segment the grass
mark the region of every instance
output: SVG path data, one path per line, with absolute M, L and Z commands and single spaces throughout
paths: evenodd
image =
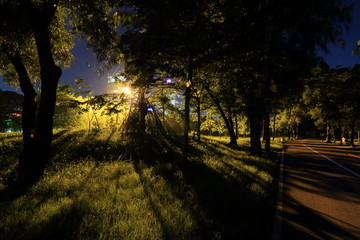
M 24 193 L 10 197 L 11 189 L 7 187 L 5 180 L 11 177 L 13 171 L 16 167 L 17 155 L 21 145 L 21 135 L 0 134 L 0 148 L 3 153 L 0 158 L 0 239 L 269 239 L 271 232 L 276 187 L 277 161 L 273 157 L 261 158 L 250 156 L 243 150 L 248 140 L 242 138 L 237 148 L 215 139 L 204 138 L 203 143 L 191 142 L 191 159 L 185 164 L 181 164 L 181 153 L 176 139 L 161 139 L 157 137 L 150 137 L 142 139 L 143 146 L 136 148 L 133 142 L 126 141 L 117 134 L 101 133 L 90 135 L 81 132 L 59 132 L 55 134 L 53 158 L 42 179 Z M 139 155 L 137 159 L 131 153 L 135 149 Z
M 350 150 L 359 150 L 360 148 L 360 143 L 358 141 L 354 141 L 355 146 L 351 146 L 350 143 L 343 143 L 341 146 L 339 141 L 335 142 L 327 143 L 326 144 L 340 148 Z

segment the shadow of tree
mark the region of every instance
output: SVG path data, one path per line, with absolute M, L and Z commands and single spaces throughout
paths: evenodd
M 36 230 L 36 233 L 33 235 L 35 239 L 41 239 L 45 240 L 50 239 L 58 240 L 69 239 L 77 239 L 82 221 L 87 212 L 86 202 L 80 202 L 76 201 L 69 205 L 64 206 L 59 209 L 57 213 L 53 215 L 44 223 L 39 225 Z M 24 239 L 27 239 L 26 235 Z
M 222 239 L 267 239 L 270 237 L 274 211 L 275 197 L 276 188 L 274 180 L 272 183 L 266 183 L 260 179 L 253 173 L 246 170 L 239 169 L 226 162 L 221 163 L 226 167 L 228 172 L 233 172 L 236 177 L 233 178 L 225 175 L 227 173 L 217 171 L 209 166 L 201 160 L 204 155 L 209 154 L 216 157 L 216 161 L 222 162 L 225 153 L 217 148 L 226 148 L 235 155 L 240 148 L 231 148 L 225 145 L 213 143 L 202 143 L 201 151 L 192 145 L 191 150 L 192 160 L 185 163 L 181 162 L 181 153 L 172 149 L 172 144 L 165 145 L 158 139 L 149 139 L 146 140 L 146 145 L 143 140 L 141 143 L 141 149 L 136 150 L 142 153 L 144 165 L 150 165 L 155 168 L 155 173 L 163 177 L 172 187 L 174 195 L 183 200 L 185 204 L 191 208 L 192 214 L 196 220 L 199 227 L 200 235 L 200 239 L 217 239 L 220 235 Z M 277 172 L 276 164 L 267 163 L 260 160 L 256 161 L 250 158 L 244 158 L 240 157 L 233 157 L 237 161 L 241 161 L 245 164 L 251 165 L 269 173 L 271 175 Z M 263 187 L 268 194 L 262 195 L 251 190 L 251 184 L 257 183 Z M 156 148 L 166 148 L 168 153 L 159 155 L 160 150 L 153 150 Z M 168 232 L 167 235 L 170 239 L 177 239 Z M 153 186 L 148 185 L 150 191 Z M 156 204 L 152 205 L 156 210 Z M 166 229 L 166 223 L 162 225 Z
M 277 168 L 274 162 L 251 158 L 245 155 L 239 155 L 240 148 L 232 147 L 225 144 L 210 142 L 203 142 L 200 149 L 195 143 L 190 148 L 192 159 L 186 163 L 182 162 L 181 149 L 181 139 L 173 136 L 161 137 L 154 135 L 140 136 L 126 146 L 121 143 L 111 143 L 109 140 L 112 136 L 103 140 L 96 140 L 89 138 L 80 143 L 76 142 L 79 136 L 59 132 L 57 141 L 54 145 L 55 158 L 54 162 L 62 161 L 69 162 L 90 156 L 97 162 L 115 161 L 128 150 L 127 156 L 132 156 L 134 167 L 140 178 L 146 195 L 164 234 L 164 239 L 179 239 L 182 230 L 174 229 L 178 226 L 168 222 L 163 216 L 161 206 L 152 195 L 156 186 L 144 176 L 143 170 L 151 167 L 155 176 L 159 175 L 170 185 L 171 193 L 182 201 L 189 213 L 196 222 L 197 229 L 186 235 L 190 239 L 268 239 L 271 232 L 271 227 L 274 210 L 275 186 L 276 181 L 266 182 L 251 171 L 242 168 L 223 158 L 225 150 L 233 162 L 249 166 L 273 176 Z M 59 208 L 55 214 L 51 215 L 47 221 L 41 224 L 36 228 L 35 239 L 76 239 L 83 218 L 87 216 L 89 210 L 86 202 L 81 202 L 80 199 L 74 198 L 72 203 Z M 0 202 L 16 200 L 24 194 L 26 190 L 12 189 L 8 188 L 1 192 Z M 37 195 L 37 208 L 41 207 L 54 192 L 56 185 L 44 190 Z M 221 171 L 208 165 L 203 158 L 208 155 L 213 156 L 213 160 L 222 165 Z M 82 176 L 82 182 L 76 185 L 80 188 L 87 179 L 96 169 L 97 164 L 92 164 L 86 175 Z M 110 176 L 114 180 L 121 178 L 122 172 L 116 171 Z M 257 192 L 252 189 L 253 184 L 258 184 L 265 194 Z M 25 236 L 18 238 L 14 237 L 9 239 L 29 239 Z M 19 230 L 21 230 L 24 223 L 19 223 Z M 67 150 L 70 158 L 64 158 Z
M 359 229 L 355 226 L 350 225 L 346 223 L 348 230 L 335 223 L 336 222 L 342 222 L 338 219 L 333 219 L 330 221 L 327 215 L 318 211 L 311 209 L 305 206 L 295 199 L 293 198 L 288 198 L 285 202 L 285 207 L 290 210 L 283 212 L 283 218 L 288 221 L 287 228 L 284 229 L 283 236 L 287 236 L 294 240 L 313 239 L 335 239 L 354 240 L 359 238 L 348 229 L 352 229 L 353 231 L 359 233 Z M 302 225 L 299 225 L 299 222 L 307 222 L 306 226 Z M 283 238 L 287 240 L 287 237 Z
M 358 221 L 354 221 L 357 217 L 357 212 L 360 204 L 359 197 L 360 191 L 358 179 L 350 174 L 338 166 L 330 162 L 322 156 L 314 153 L 299 142 L 293 142 L 288 144 L 288 151 L 285 156 L 284 188 L 283 219 L 283 239 L 343 239 L 348 240 L 359 239 L 360 233 L 360 227 L 356 226 Z M 311 143 L 305 143 L 315 149 L 333 159 L 339 158 L 345 162 L 345 152 L 336 148 L 330 147 L 323 143 L 311 141 Z M 343 153 L 342 159 L 340 153 Z

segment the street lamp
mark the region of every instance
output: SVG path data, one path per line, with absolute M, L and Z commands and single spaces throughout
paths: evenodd
M 131 93 L 131 91 L 129 87 L 124 87 L 123 89 L 122 87 L 122 92 L 126 94 L 126 95 L 130 95 Z

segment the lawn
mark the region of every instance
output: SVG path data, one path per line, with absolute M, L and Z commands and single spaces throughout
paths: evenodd
M 166 139 L 150 136 L 141 139 L 141 144 L 129 140 L 116 133 L 109 134 L 105 133 L 91 134 L 82 131 L 56 132 L 55 137 L 52 161 L 41 180 L 24 192 L 8 187 L 7 183 L 13 178 L 17 162 L 17 155 L 21 146 L 19 134 L 0 134 L 0 141 L 0 235 L 0 239 L 173 239 L 270 239 L 277 183 L 278 165 L 276 154 L 269 154 L 264 158 L 249 156 L 245 150 L 249 139 L 240 139 L 239 146 L 235 147 L 215 138 L 204 138 L 202 143 L 191 142 L 191 157 L 187 163 L 181 162 L 180 140 L 173 137 Z M 280 149 L 282 144 L 275 142 L 273 147 Z

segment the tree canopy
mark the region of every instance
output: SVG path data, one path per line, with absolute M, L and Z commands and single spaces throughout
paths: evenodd
M 246 115 L 250 128 L 250 152 L 254 155 L 262 155 L 261 136 L 266 140 L 265 150 L 270 151 L 270 116 L 287 109 L 290 99 L 299 99 L 299 95 L 306 86 L 304 80 L 312 74 L 310 70 L 320 62 L 317 53 L 318 48 L 328 52 L 328 44 L 336 42 L 351 21 L 350 14 L 352 8 L 342 0 L 308 0 L 280 1 L 186 0 L 109 0 L 105 1 L 65 0 L 41 0 L 9 1 L 1 0 L 0 70 L 6 81 L 20 87 L 24 93 L 23 114 L 23 129 L 24 149 L 20 159 L 20 168 L 26 173 L 24 178 L 38 178 L 42 173 L 50 156 L 58 82 L 64 68 L 68 67 L 73 57 L 70 51 L 74 45 L 73 40 L 77 37 L 84 38 L 99 60 L 109 67 L 120 62 L 125 64 L 126 73 L 138 88 L 139 130 L 145 134 L 146 100 L 146 88 L 159 80 L 169 77 L 179 80 L 180 94 L 184 94 L 183 127 L 184 132 L 183 149 L 184 160 L 187 160 L 190 127 L 191 103 L 197 107 L 198 135 L 201 128 L 201 100 L 212 101 L 222 119 L 231 137 L 230 144 L 236 144 L 237 117 Z M 350 100 L 344 100 L 348 113 L 352 112 L 352 124 L 356 118 L 357 96 L 354 91 L 347 91 Z M 356 90 L 357 67 L 346 73 L 353 77 L 347 77 L 335 71 L 337 76 L 344 76 L 344 84 Z M 317 95 L 328 112 L 332 103 L 325 98 L 323 88 Z M 167 101 L 165 97 L 158 100 L 164 109 Z M 320 82 L 327 75 L 314 76 Z M 35 91 L 34 84 L 40 85 L 40 92 Z M 332 70 L 326 74 L 333 74 Z

